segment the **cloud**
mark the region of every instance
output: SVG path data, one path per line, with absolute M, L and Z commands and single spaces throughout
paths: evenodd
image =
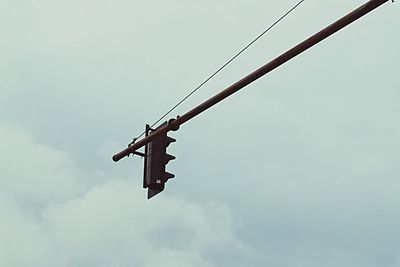
M 20 204 L 33 205 L 38 204 L 38 209 L 49 202 L 60 201 L 73 197 L 82 190 L 83 186 L 86 182 L 80 177 L 72 159 L 66 153 L 58 151 L 42 145 L 34 143 L 31 137 L 22 131 L 8 126 L 0 126 L 1 140 L 1 149 L 5 152 L 0 155 L 0 160 L 3 164 L 1 170 L 0 191 L 2 195 Z
M 1 57 L 0 104 L 0 163 L 0 266 L 226 266 L 399 266 L 399 167 L 398 158 L 400 129 L 396 123 L 399 110 L 399 82 L 396 78 L 398 55 L 393 48 L 398 44 L 397 25 L 391 18 L 398 16 L 399 9 L 386 5 L 227 100 L 172 133 L 178 140 L 169 149 L 177 158 L 167 168 L 177 176 L 157 198 L 147 202 L 140 184 L 142 160 L 129 158 L 115 164 L 109 158 L 144 129 L 144 124 L 156 118 L 241 48 L 288 8 L 289 2 L 257 1 L 155 1 L 151 2 L 94 0 L 72 1 L 0 1 Z M 176 112 L 182 113 L 241 77 L 363 2 L 342 0 L 328 3 L 305 2 L 301 8 L 260 41 Z
M 216 203 L 202 203 L 188 201 L 163 195 L 153 201 L 147 201 L 137 183 L 128 180 L 112 179 L 106 182 L 94 184 L 85 183 L 85 175 L 78 174 L 72 159 L 67 154 L 33 142 L 30 136 L 12 127 L 1 126 L 0 137 L 3 151 L 8 151 L 7 155 L 3 154 L 2 163 L 8 162 L 1 170 L 0 225 L 0 263 L 4 266 L 16 267 L 21 266 L 153 266 L 214 266 L 212 255 L 227 255 L 236 250 L 238 260 L 246 258 L 246 248 L 236 236 L 231 212 L 226 206 Z M 19 156 L 23 150 L 23 159 Z

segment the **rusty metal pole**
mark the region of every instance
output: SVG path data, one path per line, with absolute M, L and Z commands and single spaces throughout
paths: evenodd
M 157 137 L 166 132 L 177 129 L 183 124 L 224 99 L 246 86 L 275 69 L 328 37 L 380 6 L 390 0 L 371 0 L 322 30 L 307 39 L 258 69 L 250 74 L 199 105 L 181 116 L 174 120 L 170 120 L 170 123 L 154 132 L 150 135 L 133 144 L 129 147 L 114 155 L 112 159 L 116 162 L 137 150 L 153 140 Z

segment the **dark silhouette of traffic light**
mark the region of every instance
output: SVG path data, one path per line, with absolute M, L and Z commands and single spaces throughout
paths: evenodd
M 148 199 L 149 199 L 164 190 L 165 184 L 168 180 L 175 177 L 173 174 L 166 172 L 166 166 L 168 162 L 175 159 L 175 157 L 171 155 L 167 154 L 167 148 L 169 144 L 176 141 L 175 139 L 168 136 L 166 132 L 147 144 L 145 148 L 144 172 L 143 185 L 144 188 L 148 188 Z M 149 125 L 146 125 L 146 136 L 150 135 L 159 128 L 164 126 L 168 123 L 166 122 L 155 129 L 151 129 Z

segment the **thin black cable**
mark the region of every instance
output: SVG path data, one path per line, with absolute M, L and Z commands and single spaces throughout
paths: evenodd
M 287 16 L 292 12 L 301 4 L 306 0 L 302 0 L 299 2 L 283 15 L 276 21 L 264 31 L 253 40 L 223 65 L 211 75 L 206 79 L 198 86 L 169 110 L 150 126 L 153 127 L 162 120 L 180 105 L 203 86 L 229 64 L 233 61 L 246 50 L 257 41 L 264 35 L 274 27 Z M 144 135 L 145 133 L 144 131 L 142 134 L 137 137 L 137 139 Z

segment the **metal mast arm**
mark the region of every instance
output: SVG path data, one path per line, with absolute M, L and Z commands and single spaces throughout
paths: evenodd
M 285 63 L 328 37 L 380 6 L 390 0 L 371 0 L 353 11 L 302 42 L 250 74 L 199 105 L 186 113 L 175 120 L 171 120 L 166 126 L 160 128 L 155 132 L 127 148 L 118 153 L 113 156 L 113 160 L 117 161 L 139 149 L 162 134 L 171 130 L 176 130 L 181 125 L 213 106 L 234 93 Z

